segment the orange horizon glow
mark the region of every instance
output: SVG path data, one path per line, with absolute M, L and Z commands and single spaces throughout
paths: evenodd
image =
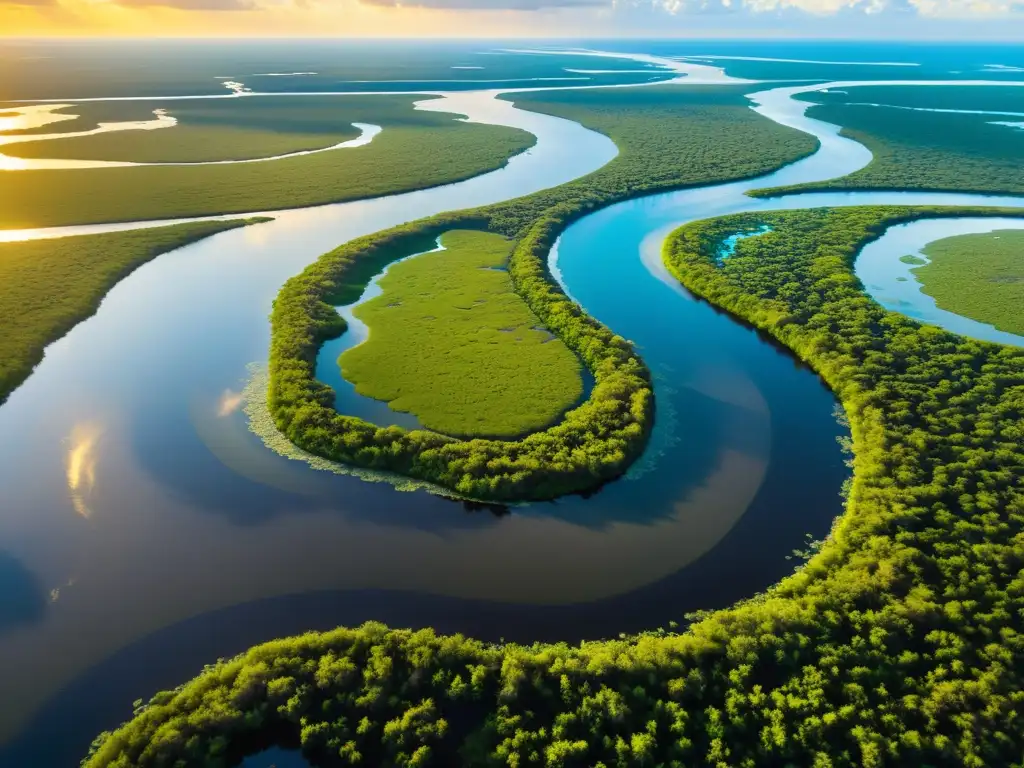
M 383 7 L 347 0 L 320 3 L 307 0 L 263 6 L 252 10 L 185 10 L 156 6 L 127 7 L 108 0 L 61 0 L 49 5 L 11 5 L 0 0 L 0 38 L 45 37 L 49 38 L 140 37 L 239 38 L 326 37 L 351 38 L 515 38 L 553 36 L 544 20 L 554 21 L 565 14 L 561 11 L 457 11 L 404 7 Z
M 870 3 L 864 0 L 720 0 L 738 12 L 728 18 L 676 10 L 683 0 L 651 0 L 651 4 L 608 0 L 606 4 L 580 4 L 534 10 L 482 10 L 461 6 L 449 9 L 416 7 L 417 0 L 394 0 L 395 6 L 382 5 L 383 0 L 12 0 L 0 0 L 0 40 L 23 38 L 184 38 L 219 39 L 308 38 L 354 39 L 377 38 L 414 39 L 559 39 L 574 38 L 799 39 L 971 41 L 1017 42 L 1024 14 L 1007 11 L 1013 0 L 959 0 L 955 7 L 930 0 L 911 0 L 917 11 L 897 17 L 883 14 L 843 15 L 839 10 Z M 760 10 L 780 3 L 806 12 L 797 23 Z M 244 10 L 187 10 L 152 3 L 177 4 L 254 5 Z M 633 14 L 638 9 L 646 9 L 647 16 Z

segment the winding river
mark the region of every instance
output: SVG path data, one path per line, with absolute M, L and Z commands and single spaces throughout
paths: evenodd
M 819 152 L 763 178 L 657 195 L 607 207 L 572 224 L 551 254 L 551 272 L 592 315 L 635 343 L 655 374 L 659 411 L 651 447 L 626 477 L 591 496 L 501 510 L 464 506 L 427 494 L 320 471 L 270 452 L 248 429 L 241 405 L 248 364 L 266 359 L 269 305 L 281 284 L 325 251 L 351 238 L 430 214 L 516 197 L 582 176 L 615 157 L 612 141 L 567 120 L 524 112 L 489 91 L 452 93 L 420 106 L 532 131 L 539 142 L 504 168 L 457 184 L 387 198 L 273 213 L 274 221 L 220 234 L 152 261 L 113 288 L 97 314 L 50 347 L 42 364 L 0 411 L 0 478 L 6 513 L 0 517 L 0 585 L 10 597 L 0 616 L 1 735 L 9 740 L 0 764 L 73 765 L 96 733 L 130 716 L 130 701 L 186 679 L 204 663 L 281 634 L 377 619 L 401 626 L 429 626 L 489 638 L 578 640 L 663 625 L 692 609 L 721 607 L 763 589 L 793 569 L 784 557 L 810 534 L 823 536 L 842 507 L 837 491 L 846 475 L 832 397 L 814 375 L 754 333 L 687 294 L 660 266 L 660 242 L 679 223 L 740 211 L 883 203 L 1024 205 L 1024 199 L 958 194 L 894 193 L 814 193 L 760 201 L 744 195 L 750 189 L 826 179 L 855 171 L 871 159 L 865 147 L 838 135 L 838 127 L 807 118 L 791 87 L 751 95 L 761 115 L 819 137 Z M 10 240 L 158 225 L 150 222 L 0 233 Z M 699 82 L 723 82 L 719 70 L 671 61 Z

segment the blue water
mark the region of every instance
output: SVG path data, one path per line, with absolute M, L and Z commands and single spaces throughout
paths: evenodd
M 641 49 L 645 52 L 663 56 L 695 56 L 721 67 L 731 76 L 754 79 L 798 80 L 808 78 L 822 80 L 874 79 L 973 79 L 1020 80 L 1023 73 L 1011 69 L 991 70 L 986 65 L 1024 68 L 1024 47 L 1015 42 L 945 43 L 916 42 L 904 40 L 890 42 L 857 40 L 756 40 L 688 39 L 638 42 L 627 40 L 602 41 L 598 48 L 627 51 Z M 812 63 L 731 60 L 717 56 L 736 56 L 804 60 Z M 860 66 L 841 62 L 886 62 L 912 64 L 917 66 Z
M 772 231 L 771 227 L 767 225 L 762 225 L 758 229 L 748 232 L 742 232 L 731 235 L 724 239 L 716 255 L 716 260 L 720 263 L 734 255 L 738 244 L 740 241 L 765 234 Z
M 1024 347 L 1023 337 L 938 307 L 934 299 L 923 291 L 915 270 L 916 265 L 903 262 L 899 257 L 905 255 L 914 255 L 926 263 L 930 260 L 922 251 L 931 242 L 958 235 L 987 233 L 999 230 L 1024 230 L 1024 210 L 1020 218 L 973 218 L 926 220 L 916 221 L 892 227 L 880 238 L 863 249 L 856 263 L 856 273 L 869 293 L 886 308 L 903 313 L 922 322 L 935 324 L 962 335 L 997 343 Z
M 315 375 L 318 380 L 332 387 L 335 392 L 335 408 L 341 413 L 358 417 L 375 424 L 384 425 L 395 425 L 411 430 L 425 428 L 415 414 L 393 409 L 386 403 L 358 393 L 354 384 L 342 376 L 339 358 L 346 351 L 362 343 L 368 338 L 369 330 L 365 322 L 358 318 L 354 311 L 358 306 L 382 294 L 379 283 L 390 267 L 390 265 L 372 279 L 357 300 L 349 304 L 335 308 L 347 323 L 347 329 L 342 335 L 323 344 L 318 354 Z M 422 254 L 411 254 L 392 263 L 393 264 Z M 436 248 L 432 252 L 442 249 L 439 238 Z
M 238 768 L 311 768 L 311 764 L 296 750 L 285 750 L 276 746 L 244 759 Z

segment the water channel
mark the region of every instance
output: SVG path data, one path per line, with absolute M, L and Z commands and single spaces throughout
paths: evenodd
M 431 626 L 490 639 L 574 641 L 664 625 L 692 609 L 721 607 L 763 589 L 794 568 L 784 557 L 809 534 L 823 536 L 842 507 L 838 492 L 845 475 L 831 393 L 789 355 L 685 292 L 660 266 L 660 243 L 679 223 L 740 211 L 878 203 L 1024 205 L 1024 199 L 916 193 L 824 193 L 763 200 L 745 197 L 746 190 L 844 176 L 871 160 L 868 151 L 825 123 L 806 118 L 789 88 L 752 95 L 765 116 L 819 136 L 820 151 L 765 178 L 640 198 L 595 212 L 566 229 L 551 255 L 551 274 L 593 315 L 635 343 L 656 376 L 657 422 L 649 450 L 627 477 L 590 496 L 498 510 L 475 508 L 430 495 L 321 471 L 272 453 L 249 431 L 241 405 L 248 364 L 266 359 L 269 305 L 280 285 L 318 255 L 353 237 L 438 212 L 515 197 L 579 177 L 615 157 L 611 141 L 566 120 L 523 112 L 485 92 L 461 92 L 428 103 L 430 107 L 532 131 L 539 142 L 503 169 L 461 183 L 388 198 L 274 213 L 275 221 L 220 234 L 159 258 L 115 286 L 97 313 L 48 349 L 43 363 L 0 410 L 0 483 L 5 496 L 0 521 L 0 585 L 8 599 L 0 616 L 0 681 L 7 696 L 0 712 L 1 765 L 75 765 L 94 734 L 130 716 L 131 701 L 182 681 L 210 661 L 274 636 L 376 619 L 398 626 Z M 132 223 L 6 234 L 7 240 L 133 227 Z

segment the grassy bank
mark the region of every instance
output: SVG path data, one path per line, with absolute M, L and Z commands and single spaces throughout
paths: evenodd
M 442 234 L 443 251 L 427 253 L 393 266 L 379 284 L 384 293 L 356 309 L 356 314 L 371 331 L 368 340 L 344 353 L 339 360 L 343 373 L 361 394 L 389 402 L 392 408 L 413 413 L 426 428 L 456 437 L 514 437 L 543 429 L 561 417 L 581 396 L 583 389 L 578 359 L 543 327 L 538 318 L 514 291 L 506 269 L 513 242 L 491 233 L 456 230 Z
M 510 157 L 533 145 L 533 136 L 515 129 L 463 123 L 450 114 L 414 111 L 412 97 L 382 97 L 365 100 L 366 108 L 349 110 L 345 116 L 352 121 L 381 125 L 384 130 L 371 144 L 361 147 L 252 164 L 26 171 L 0 174 L 0 229 L 186 217 L 298 207 L 392 194 L 461 180 L 504 165 Z M 158 135 L 170 136 L 177 128 L 152 132 L 151 140 L 164 142 Z
M 221 231 L 247 225 L 248 221 L 225 221 L 186 224 L 131 232 L 90 235 L 24 242 L 0 243 L 0 378 L 0 404 L 27 377 L 42 358 L 45 346 L 64 335 L 75 325 L 95 312 L 105 294 L 120 280 L 136 268 L 159 255 Z
M 937 88 L 875 88 L 850 88 L 848 94 L 808 94 L 806 98 L 828 102 L 808 109 L 808 116 L 842 126 L 841 134 L 864 145 L 872 152 L 873 160 L 861 171 L 836 179 L 757 192 L 762 195 L 786 192 L 834 189 L 916 189 L 942 191 L 966 191 L 1003 194 L 1024 194 L 1024 184 L 1020 172 L 1020 159 L 1024 151 L 1024 131 L 993 123 L 1023 119 L 1004 116 L 932 112 L 903 108 L 905 102 L 912 107 L 967 109 L 1000 109 L 1020 112 L 1022 89 L 1009 87 L 982 89 L 985 93 L 951 102 L 950 95 L 929 97 Z M 874 101 L 894 106 L 864 106 L 855 102 Z
M 575 182 L 505 203 L 471 211 L 443 215 L 355 240 L 325 255 L 282 288 L 272 314 L 269 405 L 278 428 L 296 445 L 314 454 L 360 467 L 391 471 L 449 488 L 463 495 L 491 500 L 542 499 L 590 489 L 621 474 L 642 451 L 653 421 L 652 391 L 647 370 L 628 342 L 589 317 L 550 281 L 544 262 L 556 238 L 570 222 L 596 208 L 647 192 L 764 173 L 814 150 L 815 140 L 762 118 L 748 109 L 743 88 L 673 88 L 546 94 L 538 103 L 523 99 L 523 106 L 570 116 L 615 138 L 621 154 L 604 168 Z M 334 392 L 314 378 L 316 359 L 321 343 L 344 332 L 346 326 L 331 306 L 353 302 L 372 275 L 396 258 L 430 249 L 438 236 L 453 228 L 485 230 L 515 240 L 508 271 L 513 287 L 541 322 L 584 362 L 596 380 L 590 398 L 549 429 L 518 440 L 453 440 L 433 433 L 380 427 L 333 410 Z
M 991 325 L 1008 332 L 1024 335 L 1024 231 L 1003 230 L 990 233 L 961 235 L 930 243 L 923 251 L 931 262 L 914 270 L 925 293 L 933 297 L 939 307 Z
M 1024 643 L 1020 639 L 1024 521 L 1020 414 L 1024 408 L 1024 351 L 968 340 L 887 311 L 866 296 L 852 271 L 856 252 L 891 224 L 924 215 L 954 213 L 927 209 L 861 208 L 741 215 L 691 224 L 674 233 L 666 244 L 665 263 L 689 289 L 777 339 L 818 371 L 841 398 L 851 423 L 856 458 L 847 511 L 831 538 L 809 563 L 767 593 L 733 608 L 702 616 L 683 634 L 661 633 L 581 644 L 491 645 L 463 638 L 370 625 L 272 642 L 211 666 L 190 683 L 152 698 L 128 724 L 98 740 L 85 766 L 224 765 L 271 742 L 300 744 L 313 765 L 488 766 L 793 765 L 841 768 L 917 765 L 949 768 L 1018 765 L 1024 742 Z M 774 231 L 738 242 L 735 255 L 721 263 L 716 257 L 725 237 L 767 224 Z

